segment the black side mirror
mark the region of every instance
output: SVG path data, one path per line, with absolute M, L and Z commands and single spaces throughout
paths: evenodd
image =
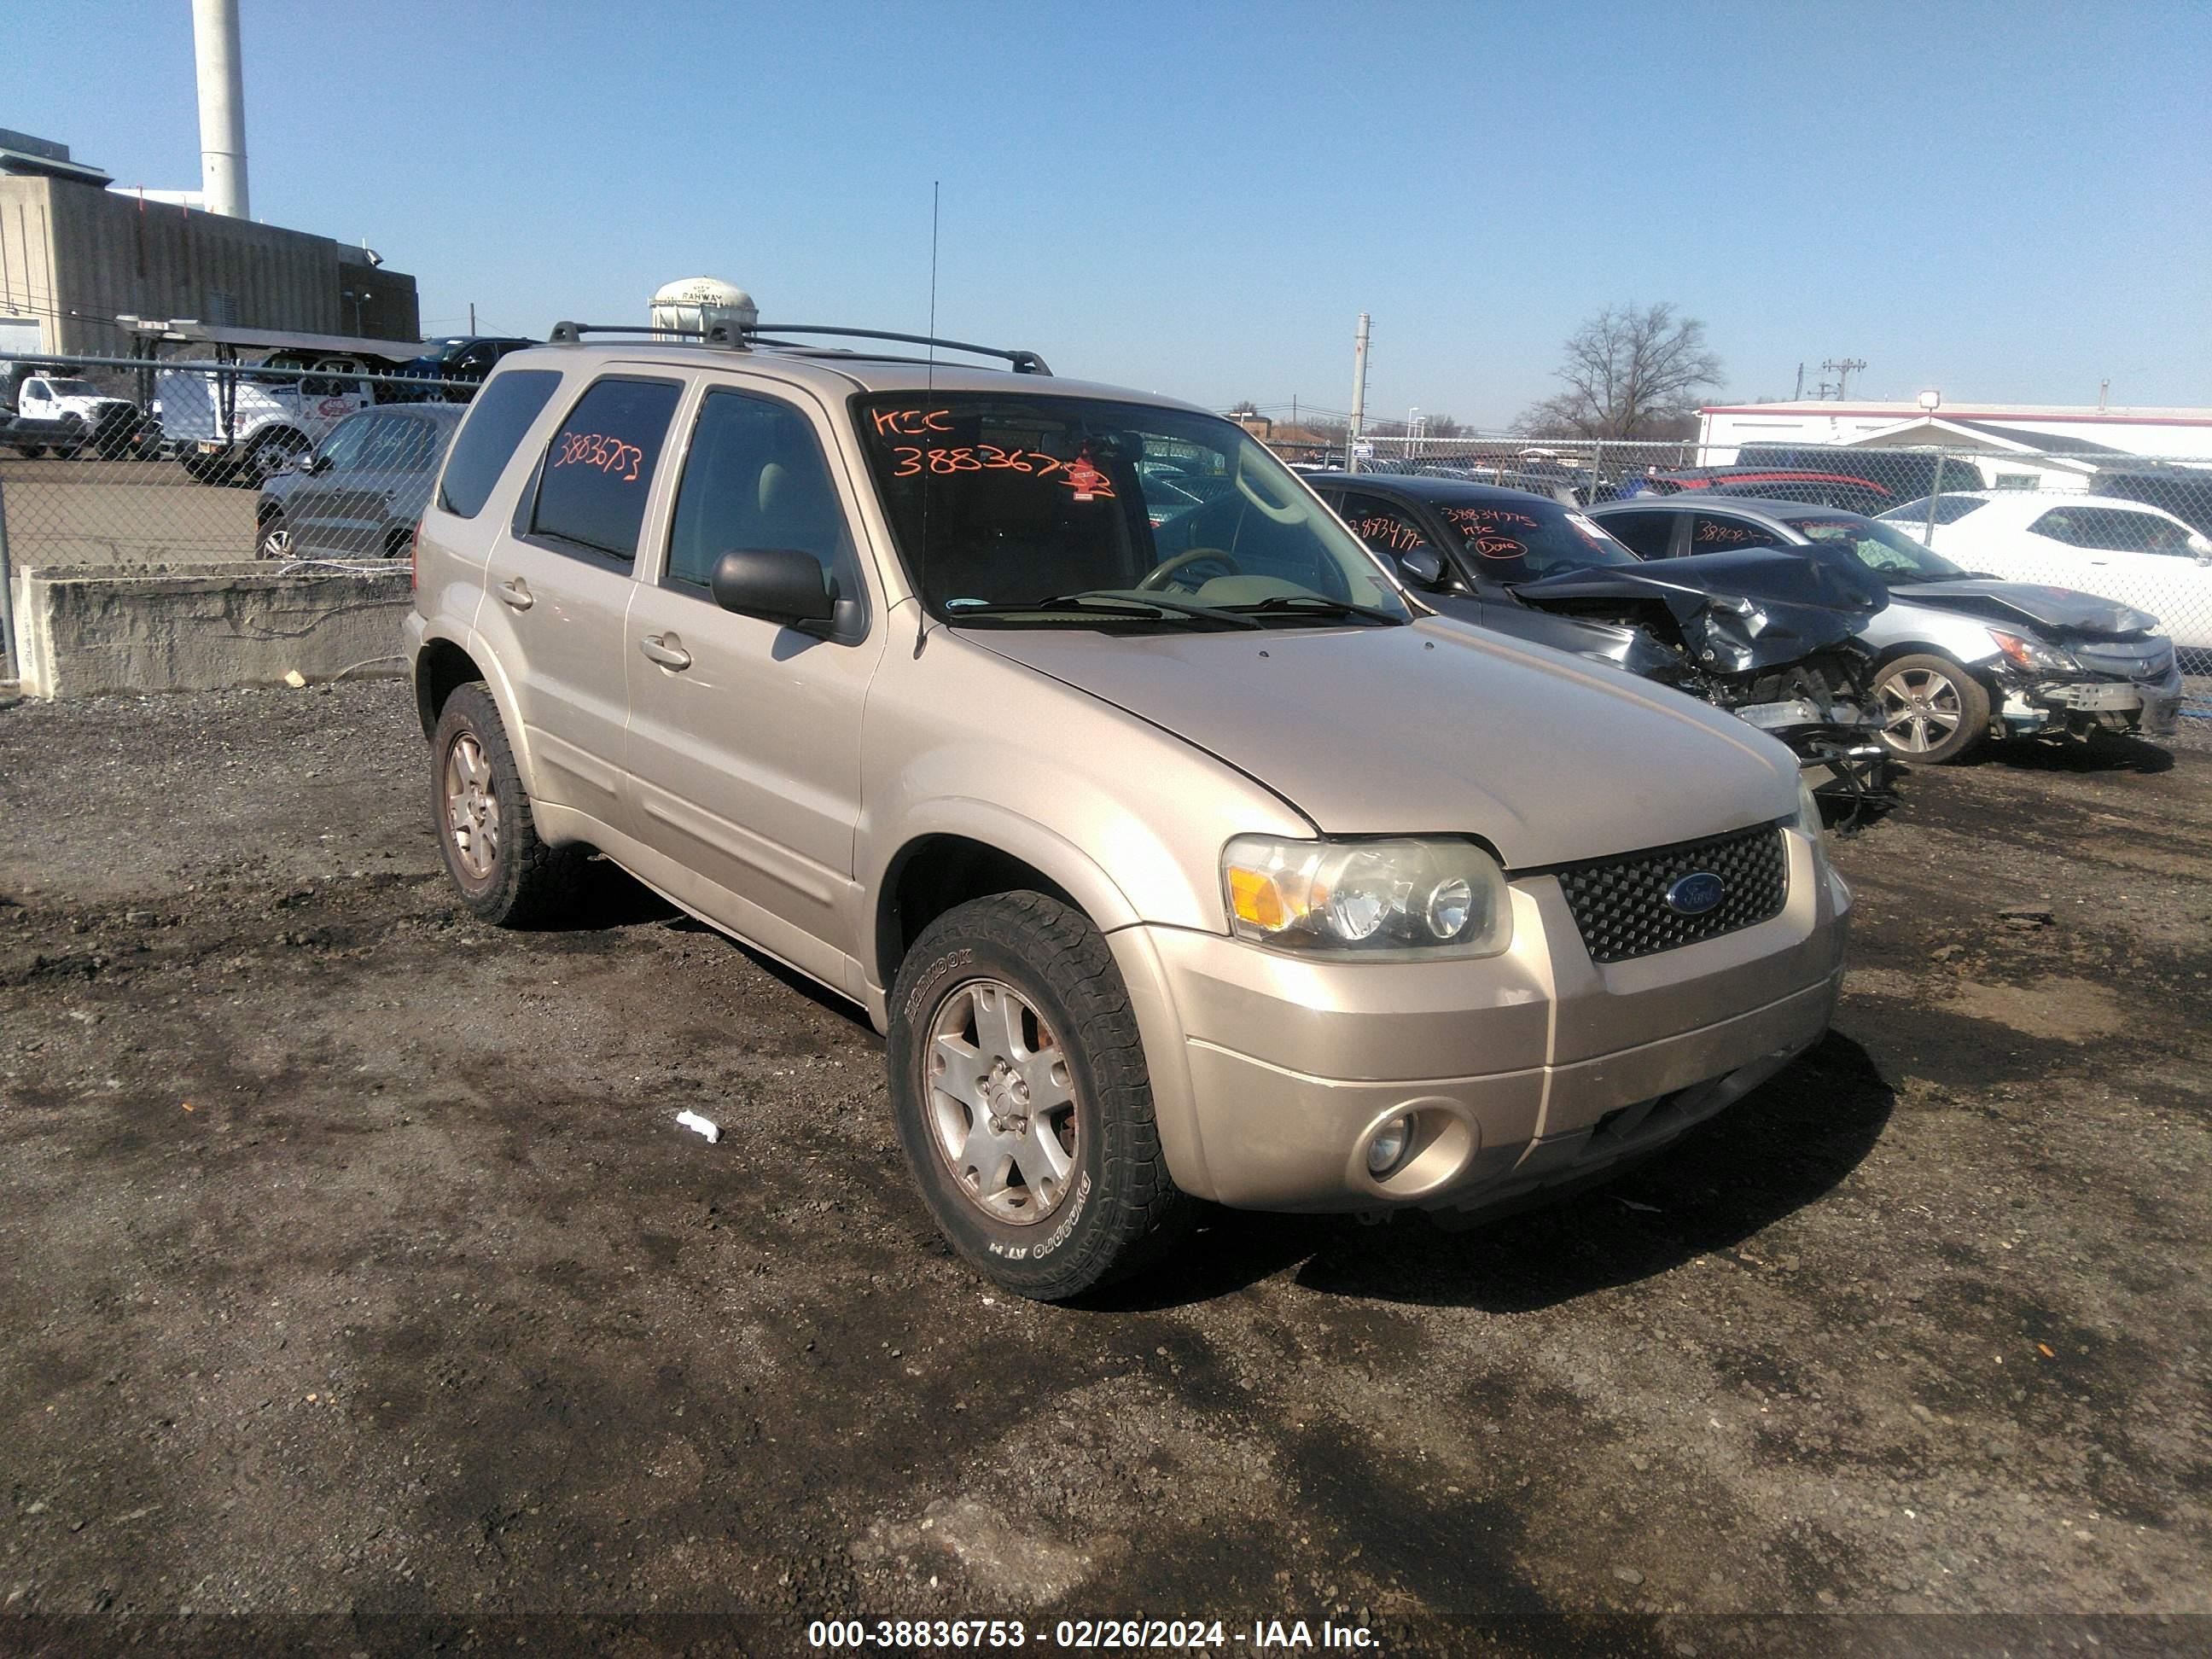
M 316 454 L 301 459 L 297 464 L 297 470 L 308 476 L 318 476 L 329 471 L 333 464 L 331 457 L 327 454 Z
M 1444 568 L 1442 560 L 1433 550 L 1425 546 L 1413 548 L 1394 555 L 1401 573 L 1409 584 L 1418 588 L 1434 589 L 1443 586 Z
M 728 550 L 716 562 L 708 583 L 714 599 L 723 610 L 788 624 L 828 622 L 836 615 L 838 598 L 836 581 L 812 555 L 786 549 L 753 549 Z

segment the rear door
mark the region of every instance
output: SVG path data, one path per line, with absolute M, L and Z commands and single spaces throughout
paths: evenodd
M 621 769 L 627 711 L 625 623 L 635 584 L 633 573 L 671 421 L 683 389 L 682 380 L 648 371 L 615 369 L 587 383 L 556 424 L 515 507 L 509 533 L 498 537 L 486 566 L 486 595 L 477 625 L 507 671 L 530 748 L 535 793 L 544 803 L 575 810 L 611 826 L 622 822 Z
M 779 388 L 708 386 L 694 410 L 661 558 L 636 589 L 626 636 L 634 833 L 678 866 L 669 888 L 720 922 L 832 985 L 848 985 L 847 960 L 860 956 L 862 921 L 853 879 L 854 844 L 860 810 L 862 706 L 885 640 L 857 554 L 851 481 L 843 476 L 821 410 Z M 732 549 L 791 549 L 812 556 L 840 599 L 854 601 L 834 629 L 805 630 L 720 609 L 708 589 L 714 563 Z

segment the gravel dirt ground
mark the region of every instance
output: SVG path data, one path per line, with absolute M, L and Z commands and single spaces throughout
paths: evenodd
M 1022 1618 L 1040 1646 L 1065 1616 L 1219 1617 L 1227 1651 L 1255 1649 L 1253 1618 L 1366 1626 L 1390 1652 L 1592 1645 L 1607 1651 L 1929 1650 L 2200 1651 L 2212 1635 L 2212 1258 L 2209 1255 L 2212 753 L 2131 743 L 2020 753 L 1905 778 L 1898 809 L 1837 849 L 1860 899 L 1852 978 L 1825 1044 L 1683 1146 L 1605 1190 L 1471 1232 L 1218 1214 L 1180 1264 L 1081 1308 L 1039 1307 L 994 1293 L 941 1248 L 902 1172 L 876 1039 L 860 1018 L 604 870 L 580 927 L 502 934 L 457 909 L 429 836 L 425 756 L 400 687 L 381 684 L 0 708 L 0 1648 L 294 1644 L 343 1653 L 478 1645 L 525 1614 L 520 1642 L 799 1652 L 817 1616 Z M 1823 1613 L 2067 1615 L 2008 1621 L 1778 1618 Z M 719 1146 L 674 1126 L 684 1107 L 721 1121 Z

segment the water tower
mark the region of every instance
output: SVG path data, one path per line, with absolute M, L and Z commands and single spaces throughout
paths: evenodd
M 693 277 L 666 283 L 652 296 L 649 321 L 653 329 L 684 331 L 704 337 L 716 326 L 726 328 L 733 339 L 757 324 L 757 308 L 749 294 L 730 283 L 712 277 Z

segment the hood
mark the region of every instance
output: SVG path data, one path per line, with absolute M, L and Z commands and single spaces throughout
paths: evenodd
M 1466 833 L 1486 839 L 1510 868 L 1534 868 L 1718 834 L 1790 816 L 1797 804 L 1797 764 L 1781 744 L 1703 703 L 1538 647 L 1523 646 L 1441 617 L 1408 626 L 1115 636 L 1079 630 L 962 629 L 957 639 L 1091 695 L 1205 750 L 1281 796 L 1325 834 Z
M 2047 632 L 2103 638 L 2152 631 L 2159 625 L 2156 617 L 2114 601 L 2068 588 L 1990 579 L 1969 578 L 1900 586 L 1891 592 L 1896 601 L 1973 615 L 2002 623 L 2022 624 Z
M 1606 601 L 1656 603 L 1670 612 L 1692 655 L 1711 672 L 1735 674 L 1779 666 L 1850 638 L 1887 605 L 1888 592 L 1873 575 L 1792 554 L 1764 549 L 1703 554 L 1635 565 L 1574 569 L 1518 585 L 1513 591 L 1525 604 L 1577 611 Z

